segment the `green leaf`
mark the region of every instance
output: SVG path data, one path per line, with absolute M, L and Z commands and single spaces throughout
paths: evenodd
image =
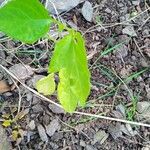
M 78 104 L 80 105 L 78 106 L 85 106 L 86 100 L 90 92 L 90 74 L 88 68 L 84 40 L 79 32 L 74 32 L 74 33 L 67 35 L 62 39 L 57 42 L 54 51 L 54 53 L 51 60 L 49 68 L 49 72 L 59 72 L 60 81 L 58 87 L 58 98 L 60 102 L 64 108 L 67 112 L 73 112 Z
M 50 95 L 54 93 L 56 87 L 54 79 L 54 74 L 52 73 L 53 74 L 49 74 L 48 76 L 41 79 L 36 83 L 36 87 L 39 93 L 41 93 L 45 95 Z
M 36 42 L 39 38 L 43 37 L 48 31 L 52 20 L 47 11 L 41 3 L 37 0 L 12 0 L 9 2 L 1 8 L 0 9 L 0 31 L 4 32 L 5 33 L 9 36 L 13 38 L 29 44 Z
M 61 69 L 59 73 L 60 83 L 58 85 L 58 98 L 60 101 L 60 102 L 65 110 L 68 112 L 73 112 L 71 111 L 75 110 L 76 107 L 78 103 L 78 100 L 76 96 L 75 90 L 74 90 L 72 85 L 71 84 L 71 78 L 70 80 L 69 75 L 66 69 Z

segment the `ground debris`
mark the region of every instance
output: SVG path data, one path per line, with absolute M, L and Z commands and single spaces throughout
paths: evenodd
M 32 75 L 34 74 L 32 73 L 34 73 L 32 68 L 30 66 L 21 64 L 21 63 L 17 64 L 16 64 L 10 67 L 9 70 L 11 72 L 19 79 L 22 80 L 24 80 L 28 78 Z
M 8 143 L 8 139 L 5 132 L 3 127 L 0 125 L 0 150 L 12 150 L 12 148 L 9 142 Z
M 137 35 L 135 31 L 133 26 L 128 26 L 126 27 L 122 30 L 123 34 L 126 34 L 132 37 L 136 37 Z
M 85 2 L 82 8 L 82 14 L 87 21 L 91 22 L 93 17 L 93 9 L 92 5 L 89 1 L 85 1 Z
M 37 130 L 38 128 L 38 132 L 40 137 L 43 142 L 48 142 L 48 138 L 45 131 L 44 127 L 42 125 L 38 125 Z
M 49 104 L 49 106 L 48 106 L 53 113 L 58 114 L 64 114 L 65 112 L 63 109 L 53 104 Z
M 50 136 L 52 136 L 55 132 L 61 128 L 60 124 L 58 120 L 59 119 L 55 119 L 51 121 L 49 125 L 46 126 L 46 133 Z
M 50 13 L 55 14 L 59 13 L 57 14 L 59 14 L 63 12 L 68 11 L 77 6 L 81 1 L 82 0 L 47 0 L 46 7 Z
M 5 82 L 7 81 L 1 80 L 0 83 L 0 94 L 7 92 L 11 90 L 11 87 Z
M 108 134 L 103 130 L 98 131 L 94 136 L 94 139 L 93 144 L 97 143 L 95 142 L 100 142 L 100 144 L 103 144 L 107 139 L 109 135 L 110 134 Z

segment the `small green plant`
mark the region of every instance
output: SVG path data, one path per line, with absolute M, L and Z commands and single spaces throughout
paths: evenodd
M 7 4 L 0 8 L 0 31 L 5 33 L 12 38 L 28 44 L 32 44 L 40 38 L 44 38 L 48 32 L 50 28 L 51 24 L 56 24 L 58 28 L 58 32 L 68 31 L 67 35 L 55 42 L 55 46 L 53 55 L 50 62 L 48 71 L 49 75 L 43 79 L 37 82 L 37 87 L 38 91 L 46 95 L 51 94 L 55 91 L 54 73 L 59 73 L 59 81 L 57 90 L 58 98 L 64 109 L 68 112 L 72 112 L 76 109 L 77 105 L 81 106 L 81 107 L 85 106 L 86 100 L 90 92 L 90 73 L 88 67 L 86 55 L 85 42 L 82 36 L 79 32 L 69 28 L 64 24 L 50 16 L 47 11 L 43 6 L 38 0 L 10 0 Z

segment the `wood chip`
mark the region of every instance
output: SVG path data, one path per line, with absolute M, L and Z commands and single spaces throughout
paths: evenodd
M 0 94 L 7 92 L 11 90 L 11 87 L 5 82 L 7 81 L 1 80 L 0 83 Z

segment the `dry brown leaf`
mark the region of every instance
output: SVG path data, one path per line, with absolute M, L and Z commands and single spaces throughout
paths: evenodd
M 11 90 L 11 87 L 5 82 L 7 81 L 1 80 L 0 83 L 0 94 L 7 92 Z

